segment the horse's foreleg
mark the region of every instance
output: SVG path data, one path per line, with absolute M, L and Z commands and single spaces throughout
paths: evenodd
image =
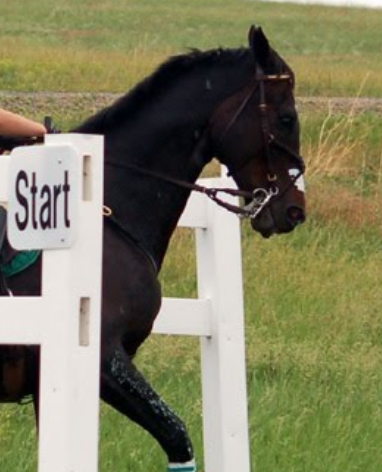
M 184 424 L 164 402 L 136 368 L 122 348 L 118 348 L 109 360 L 103 362 L 101 377 L 101 395 L 103 400 L 141 426 L 149 432 L 159 443 L 167 454 L 169 462 L 168 471 L 196 472 L 196 469 L 192 446 Z

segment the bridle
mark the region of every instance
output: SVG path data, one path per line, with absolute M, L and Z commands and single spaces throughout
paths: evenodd
M 108 161 L 104 163 L 110 166 L 132 170 L 138 173 L 162 180 L 174 185 L 204 194 L 219 205 L 243 218 L 255 219 L 270 203 L 281 198 L 295 183 L 303 175 L 305 168 L 302 157 L 286 145 L 278 140 L 270 130 L 269 107 L 266 101 L 265 88 L 265 83 L 275 81 L 292 81 L 292 76 L 288 74 L 264 74 L 257 71 L 252 79 L 253 81 L 248 92 L 238 108 L 217 140 L 217 144 L 221 145 L 244 111 L 255 92 L 259 88 L 259 104 L 262 140 L 267 167 L 267 179 L 269 183 L 269 188 L 257 188 L 252 191 L 248 191 L 231 188 L 209 188 L 201 185 L 170 177 L 154 171 L 142 168 L 135 165 Z M 278 148 L 290 156 L 296 161 L 298 170 L 284 189 L 280 190 L 276 184 L 278 177 L 273 169 L 272 160 L 272 148 Z M 244 206 L 239 206 L 231 204 L 220 198 L 218 194 L 225 194 L 242 198 L 250 202 Z M 248 164 L 252 157 L 252 155 L 236 167 L 228 166 L 228 176 L 233 176 Z
M 259 99 L 260 121 L 262 141 L 267 167 L 267 180 L 269 184 L 269 189 L 257 188 L 253 190 L 251 200 L 243 209 L 248 212 L 245 216 L 253 219 L 257 217 L 261 212 L 270 202 L 281 198 L 295 183 L 303 174 L 305 170 L 305 165 L 302 157 L 288 146 L 278 140 L 271 131 L 269 116 L 269 106 L 266 100 L 265 87 L 265 83 L 270 82 L 279 82 L 286 81 L 292 83 L 292 76 L 289 74 L 265 74 L 257 70 L 250 88 L 244 99 L 224 129 L 217 141 L 217 146 L 221 145 L 239 118 L 242 114 L 256 91 L 259 90 Z M 277 148 L 293 158 L 297 165 L 298 171 L 293 177 L 288 185 L 281 191 L 276 184 L 278 177 L 273 167 L 272 156 L 272 148 Z M 233 176 L 241 170 L 252 160 L 252 156 L 250 156 L 235 167 L 225 164 L 228 170 L 227 176 Z
M 218 145 L 222 144 L 227 135 L 231 130 L 240 116 L 243 112 L 257 89 L 259 89 L 259 104 L 262 140 L 268 171 L 267 178 L 269 182 L 277 180 L 277 175 L 273 172 L 272 167 L 271 150 L 272 146 L 279 148 L 294 158 L 301 169 L 301 176 L 305 168 L 303 158 L 289 147 L 282 143 L 275 137 L 270 128 L 269 111 L 269 106 L 266 101 L 265 88 L 265 82 L 278 82 L 283 81 L 292 82 L 292 76 L 289 74 L 265 74 L 257 72 L 254 77 L 252 86 L 242 102 L 230 120 L 222 133 L 218 139 Z M 252 155 L 235 168 L 233 170 L 232 166 L 226 166 L 229 170 L 228 175 L 232 176 L 244 167 L 252 158 Z

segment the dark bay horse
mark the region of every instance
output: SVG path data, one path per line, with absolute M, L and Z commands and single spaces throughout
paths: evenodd
M 260 28 L 252 27 L 249 33 L 249 47 L 236 49 L 220 49 L 204 52 L 195 51 L 172 58 L 160 67 L 156 72 L 111 106 L 101 111 L 72 131 L 82 133 L 101 134 L 105 136 L 105 204 L 110 211 L 104 222 L 101 382 L 101 395 L 103 400 L 147 430 L 159 443 L 167 455 L 170 470 L 196 471 L 192 445 L 185 426 L 156 393 L 133 364 L 134 354 L 150 333 L 161 303 L 161 291 L 157 276 L 163 262 L 169 242 L 195 182 L 205 165 L 215 157 L 228 168 L 244 200 L 244 206 L 233 210 L 249 216 L 253 229 L 265 237 L 291 231 L 305 219 L 305 202 L 302 176 L 304 165 L 299 153 L 299 126 L 294 97 L 294 73 L 271 46 Z M 37 263 L 7 280 L 14 295 L 36 295 L 40 293 L 41 263 Z M 26 347 L 25 362 L 25 376 L 19 396 L 31 394 L 38 399 L 38 350 Z M 3 400 L 11 387 L 3 377 Z M 212 198 L 216 198 L 215 192 L 209 192 Z

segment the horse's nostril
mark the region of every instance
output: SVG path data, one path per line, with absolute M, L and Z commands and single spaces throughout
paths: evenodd
M 287 213 L 288 221 L 289 221 L 291 225 L 296 226 L 296 225 L 304 223 L 305 219 L 306 219 L 304 210 L 302 208 L 295 206 L 293 206 L 288 208 Z

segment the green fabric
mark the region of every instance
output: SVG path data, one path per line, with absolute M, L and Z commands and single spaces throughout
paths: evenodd
M 32 250 L 30 251 L 22 251 L 16 254 L 10 262 L 2 266 L 1 268 L 3 275 L 7 278 L 11 277 L 24 270 L 36 262 L 41 252 L 37 250 Z

